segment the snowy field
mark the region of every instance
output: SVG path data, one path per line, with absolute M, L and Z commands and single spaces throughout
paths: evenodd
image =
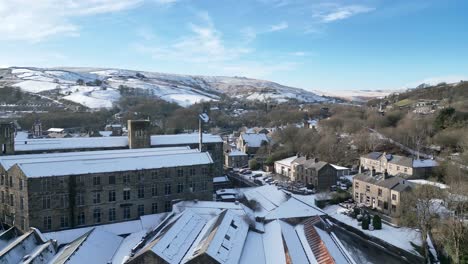
M 417 245 L 422 245 L 421 237 L 420 232 L 413 229 L 407 228 L 396 228 L 388 225 L 382 222 L 382 229 L 370 231 L 371 230 L 364 230 L 358 225 L 358 221 L 348 216 L 343 214 L 346 210 L 338 205 L 327 206 L 324 210 L 329 216 L 337 220 L 362 231 L 368 235 L 376 237 L 399 248 L 400 248 L 415 254 L 419 254 L 410 243 L 411 242 Z
M 281 85 L 277 83 L 261 80 L 238 77 L 218 77 L 171 74 L 114 69 L 72 68 L 55 68 L 51 69 L 31 68 L 12 68 L 12 74 L 16 81 L 13 85 L 27 92 L 38 93 L 58 89 L 61 95 L 66 99 L 91 108 L 109 108 L 120 98 L 119 87 L 125 86 L 169 102 L 173 102 L 185 107 L 204 101 L 219 101 L 219 94 L 226 94 L 230 96 L 246 98 L 252 100 L 266 100 L 275 99 L 280 102 L 284 102 L 290 99 L 296 99 L 305 102 L 320 102 L 329 100 L 309 91 Z M 89 86 L 77 87 L 77 82 L 80 78 L 85 83 L 100 80 L 104 89 L 98 92 L 99 86 Z

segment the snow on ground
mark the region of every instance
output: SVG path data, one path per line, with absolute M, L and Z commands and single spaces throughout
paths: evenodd
M 59 86 L 57 83 L 49 82 L 26 80 L 27 81 L 20 82 L 13 85 L 13 86 L 18 87 L 22 90 L 29 92 L 36 93 L 55 89 Z
M 410 243 L 411 242 L 417 245 L 422 245 L 421 237 L 420 232 L 413 229 L 407 228 L 398 228 L 390 226 L 382 222 L 382 230 L 376 230 L 371 231 L 367 230 L 363 230 L 358 224 L 358 221 L 348 216 L 343 214 L 347 209 L 343 208 L 338 205 L 330 205 L 332 206 L 327 206 L 324 210 L 328 215 L 343 223 L 358 229 L 362 231 L 368 235 L 376 237 L 393 245 L 400 248 L 415 254 L 419 254 Z
M 202 102 L 203 101 L 213 101 L 213 99 L 206 96 L 195 94 L 188 94 L 181 93 L 177 94 L 170 94 L 161 96 L 161 99 L 167 101 L 176 103 L 184 107 L 187 107 L 193 104 Z
M 68 96 L 65 96 L 64 99 L 75 102 L 81 104 L 90 108 L 111 108 L 113 103 L 109 100 L 92 97 L 92 93 L 91 95 L 87 95 L 83 93 L 75 93 Z
M 437 187 L 441 189 L 445 189 L 449 188 L 449 186 L 441 183 L 429 181 L 427 180 L 418 179 L 420 180 L 407 180 L 410 182 L 417 184 L 425 185 L 429 185 Z
M 328 100 L 311 92 L 267 81 L 237 77 L 221 77 L 199 76 L 145 72 L 115 69 L 77 68 L 54 68 L 50 69 L 32 68 L 12 68 L 12 74 L 19 80 L 15 85 L 26 91 L 36 93 L 59 88 L 61 89 L 60 93 L 69 98 L 65 98 L 92 108 L 109 107 L 119 98 L 114 95 L 103 95 L 109 93 L 116 92 L 120 85 L 145 91 L 150 95 L 178 104 L 185 107 L 204 101 L 218 101 L 220 92 L 231 96 L 244 97 L 253 100 L 267 100 L 274 99 L 280 102 L 285 102 L 290 98 L 308 102 L 316 102 Z M 104 82 L 107 90 L 92 95 L 80 93 L 83 88 L 76 91 L 76 83 L 78 79 L 88 82 L 98 79 Z M 101 102 L 106 99 L 111 102 Z M 89 87 L 92 89 L 100 87 Z

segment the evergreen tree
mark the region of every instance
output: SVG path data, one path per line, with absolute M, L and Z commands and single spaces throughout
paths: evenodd
M 374 227 L 375 230 L 379 230 L 382 229 L 382 224 L 381 219 L 379 215 L 375 215 L 372 220 L 373 220 L 372 223 Z
M 368 216 L 364 216 L 362 220 L 362 229 L 364 230 L 368 230 L 369 228 L 369 218 Z

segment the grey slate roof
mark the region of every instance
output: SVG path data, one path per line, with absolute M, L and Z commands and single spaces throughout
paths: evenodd
M 365 155 L 365 158 L 370 159 L 377 160 L 381 157 L 382 153 L 380 152 L 370 152 L 372 153 L 367 153 L 369 154 Z
M 391 164 L 393 164 L 408 167 L 412 167 L 413 165 L 413 160 L 412 158 L 396 155 L 394 155 L 392 159 L 388 161 Z
M 403 191 L 407 188 L 411 188 L 413 185 L 409 182 L 403 178 L 396 176 L 392 176 L 386 179 L 385 178 L 383 174 L 379 174 L 372 176 L 371 177 L 370 172 L 365 172 L 354 176 L 354 180 L 358 180 L 372 184 L 383 187 L 384 188 L 391 189 L 399 192 Z

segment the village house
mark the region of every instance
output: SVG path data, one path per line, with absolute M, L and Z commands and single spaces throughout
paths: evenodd
M 384 152 L 372 152 L 360 157 L 360 165 L 362 169 L 369 170 L 375 169 L 376 173 L 382 173 L 386 172 L 390 175 L 404 174 L 406 178 L 426 178 L 430 176 L 434 167 L 438 166 L 438 163 L 436 161 L 429 159 L 416 159 L 409 157 L 402 156 L 398 155 L 388 154 Z
M 291 156 L 293 157 L 286 158 L 281 160 L 275 161 L 274 165 L 274 169 L 275 173 L 282 175 L 291 179 L 293 176 L 293 165 L 292 163 L 299 157 L 297 156 Z
M 240 150 L 235 149 L 233 150 L 229 150 L 225 152 L 225 167 L 230 168 L 241 168 L 247 166 L 248 166 L 248 155 Z
M 332 165 L 328 163 L 323 161 L 319 161 L 318 158 L 313 158 L 309 159 L 299 159 L 293 162 L 293 164 L 296 162 L 294 171 L 295 173 L 294 181 L 303 183 L 307 185 L 311 186 L 317 190 L 324 191 L 329 190 L 331 186 L 336 185 L 338 177 L 337 176 L 337 170 Z
M 259 133 L 242 133 L 238 139 L 237 144 L 237 148 L 243 152 L 249 155 L 249 157 L 254 157 L 257 153 L 258 150 L 263 146 L 269 144 L 269 140 L 267 136 L 265 134 Z
M 275 172 L 289 178 L 291 181 L 300 182 L 312 186 L 318 190 L 328 190 L 332 185 L 336 185 L 337 179 L 339 178 L 338 171 L 333 165 L 323 161 L 320 161 L 316 158 L 310 158 L 306 156 L 293 156 L 288 158 L 281 160 L 275 162 Z
M 401 205 L 401 195 L 412 188 L 413 184 L 406 179 L 396 176 L 391 176 L 385 173 L 377 173 L 374 171 L 369 171 L 357 175 L 353 177 L 353 198 L 358 203 L 377 210 L 392 217 L 399 217 L 401 212 L 400 203 Z

